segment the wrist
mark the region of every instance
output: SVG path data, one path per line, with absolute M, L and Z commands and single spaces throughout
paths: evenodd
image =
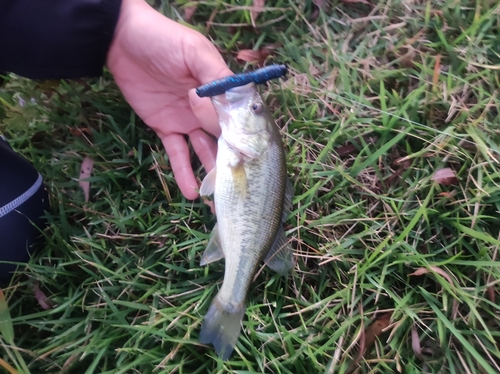
M 141 22 L 147 25 L 148 19 L 155 16 L 157 12 L 147 4 L 145 0 L 122 0 L 118 21 L 114 31 L 114 35 L 107 55 L 106 66 L 111 69 L 118 59 L 125 51 L 130 52 L 136 52 L 135 55 L 140 56 L 142 51 L 137 50 L 138 43 L 135 46 L 135 51 L 127 47 L 130 46 L 132 38 L 141 38 L 140 34 L 144 30 L 144 26 L 141 26 Z

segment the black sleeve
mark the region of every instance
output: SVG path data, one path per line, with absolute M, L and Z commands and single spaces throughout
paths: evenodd
M 106 55 L 111 42 L 120 11 L 121 0 L 0 0 L 0 72 L 12 72 L 29 78 L 40 79 L 74 78 L 100 75 L 106 59 Z

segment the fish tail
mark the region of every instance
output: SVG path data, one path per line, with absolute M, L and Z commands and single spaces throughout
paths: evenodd
M 200 342 L 203 344 L 213 344 L 216 352 L 223 360 L 227 360 L 230 356 L 238 339 L 245 310 L 245 306 L 241 304 L 239 305 L 227 305 L 221 302 L 217 295 L 212 302 L 203 322 L 200 334 Z

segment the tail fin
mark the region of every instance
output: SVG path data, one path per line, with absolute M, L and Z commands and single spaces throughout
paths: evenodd
M 230 356 L 238 339 L 241 327 L 241 324 L 245 310 L 245 306 L 224 305 L 219 300 L 216 295 L 205 317 L 200 334 L 200 342 L 204 344 L 212 343 L 217 353 L 223 360 L 227 360 Z

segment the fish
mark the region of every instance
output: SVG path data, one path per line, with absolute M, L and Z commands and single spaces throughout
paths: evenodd
M 221 128 L 215 167 L 205 177 L 200 188 L 200 196 L 213 196 L 217 221 L 200 262 L 203 266 L 225 257 L 224 283 L 211 303 L 202 325 L 198 340 L 203 344 L 212 344 L 217 354 L 225 361 L 230 357 L 237 342 L 246 308 L 246 299 L 253 280 L 263 261 L 270 268 L 281 275 L 285 275 L 296 266 L 292 248 L 285 235 L 283 224 L 292 209 L 293 188 L 287 177 L 285 152 L 279 129 L 275 123 L 272 116 L 258 92 L 254 82 L 229 89 L 222 95 L 213 96 L 211 99 L 218 115 Z

